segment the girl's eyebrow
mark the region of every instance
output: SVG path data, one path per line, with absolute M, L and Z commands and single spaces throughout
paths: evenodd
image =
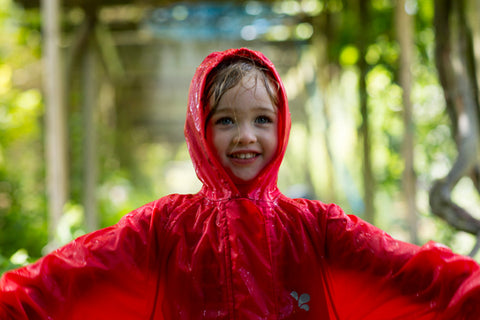
M 258 111 L 274 113 L 276 114 L 278 112 L 276 107 L 271 108 L 266 106 L 258 105 L 253 108 L 252 107 L 253 111 Z M 229 106 L 221 106 L 223 107 L 219 107 L 213 112 L 216 113 L 237 113 L 237 110 L 234 110 L 237 108 L 233 108 Z
M 235 112 L 233 108 L 229 107 L 220 107 L 216 108 L 213 112 L 213 114 L 224 113 L 233 113 Z
M 255 110 L 264 111 L 273 113 L 277 113 L 278 112 L 276 107 L 274 105 L 273 109 L 265 106 L 259 106 L 253 109 Z

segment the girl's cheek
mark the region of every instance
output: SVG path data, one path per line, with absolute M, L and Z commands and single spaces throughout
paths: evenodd
M 214 142 L 213 132 L 211 124 L 207 124 L 206 133 L 206 141 L 208 149 L 210 149 L 215 156 L 216 152 Z

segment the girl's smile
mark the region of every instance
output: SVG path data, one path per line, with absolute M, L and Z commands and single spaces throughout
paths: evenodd
M 276 152 L 278 143 L 277 130 L 277 109 L 272 102 L 258 71 L 253 71 L 248 74 L 234 87 L 226 91 L 220 99 L 217 107 L 214 111 L 207 126 L 207 140 L 221 163 L 231 177 L 242 182 L 248 182 L 255 178 L 260 172 L 273 158 Z

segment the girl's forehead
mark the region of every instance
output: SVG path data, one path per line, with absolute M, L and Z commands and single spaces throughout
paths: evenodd
M 240 81 L 236 85 L 225 92 L 226 95 L 229 92 L 235 91 L 245 93 L 254 94 L 256 90 L 259 90 L 266 89 L 264 83 L 261 79 L 261 75 L 259 71 L 254 71 L 256 72 L 250 72 L 242 77 Z
M 257 81 L 254 75 L 249 75 L 251 76 L 246 77 L 240 82 L 232 88 L 228 89 L 223 95 L 220 99 L 217 107 L 221 108 L 225 106 L 226 104 L 231 105 L 236 105 L 241 106 L 246 103 L 249 104 L 259 104 L 263 105 L 266 104 L 270 105 L 272 104 L 266 87 L 263 81 Z
M 217 114 L 223 108 L 237 109 L 236 113 L 243 109 L 242 104 L 249 100 L 259 100 L 253 104 L 260 105 L 267 105 L 269 109 L 277 113 L 277 107 L 278 99 L 275 81 L 268 75 L 266 70 L 261 70 L 254 67 L 253 68 L 240 74 L 235 75 L 240 77 L 234 82 L 233 86 L 227 89 L 223 86 L 229 82 L 227 78 L 219 77 L 213 82 L 211 87 L 203 92 L 214 92 L 210 96 L 208 101 L 205 105 L 206 117 L 207 124 L 213 114 Z M 239 103 L 238 99 L 242 100 L 242 103 Z

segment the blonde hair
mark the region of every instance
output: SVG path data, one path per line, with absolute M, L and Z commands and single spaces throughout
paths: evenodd
M 248 74 L 257 70 L 274 106 L 278 106 L 280 85 L 269 69 L 257 63 L 252 59 L 236 56 L 225 60 L 219 64 L 207 75 L 206 82 L 202 98 L 202 102 L 204 111 L 209 110 L 205 122 L 205 130 L 210 119 L 218 106 L 220 100 L 224 93 L 235 86 Z M 254 80 L 258 82 L 258 77 Z

